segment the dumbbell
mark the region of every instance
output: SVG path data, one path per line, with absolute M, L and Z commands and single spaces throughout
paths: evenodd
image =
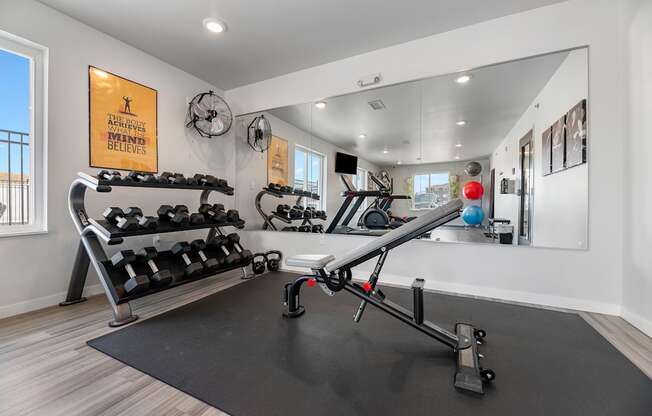
M 310 198 L 314 200 L 318 200 L 320 199 L 318 194 L 314 193 L 311 193 L 310 196 Z
M 322 210 L 317 210 L 316 212 L 317 218 L 324 219 L 325 221 L 326 217 L 326 212 Z
M 203 266 L 199 263 L 191 261 L 187 253 L 189 253 L 191 249 L 190 245 L 186 242 L 178 242 L 172 247 L 171 251 L 173 255 L 181 257 L 185 264 L 184 272 L 187 277 L 193 277 L 197 275 L 203 271 Z
M 253 256 L 251 251 L 243 248 L 240 244 L 240 236 L 236 233 L 232 233 L 226 236 L 230 244 L 236 251 L 240 256 L 240 262 L 246 262 L 250 261 Z
M 199 208 L 199 213 L 201 213 L 205 218 L 208 222 L 217 223 L 219 218 L 218 217 L 218 213 L 214 210 L 212 205 L 208 204 L 201 204 Z M 226 219 L 225 213 L 224 215 L 224 220 Z
M 131 179 L 133 181 L 145 183 L 158 183 L 159 180 L 152 174 L 135 171 L 131 171 L 126 177 Z
M 219 224 L 223 223 L 227 223 L 228 221 L 227 213 L 226 213 L 224 205 L 219 203 L 217 203 L 213 205 L 212 210 L 216 213 L 215 222 Z
M 227 181 L 223 179 L 215 177 L 216 176 L 208 175 L 196 174 L 195 177 L 200 185 L 212 187 L 227 187 Z
M 154 260 L 158 257 L 158 250 L 154 247 L 144 247 L 139 253 L 139 255 L 144 257 L 147 261 L 148 266 L 149 266 L 152 273 L 149 277 L 150 282 L 153 286 L 158 287 L 163 287 L 169 285 L 172 281 L 172 276 L 169 270 L 160 270 Z
M 270 191 L 275 192 L 282 192 L 282 187 L 280 184 L 274 183 L 269 183 L 268 187 L 266 188 Z
M 291 186 L 287 185 L 281 185 L 280 187 L 280 191 L 284 193 L 293 193 L 294 190 Z
M 297 232 L 298 230 L 299 229 L 295 226 L 289 226 L 282 228 L 281 232 L 282 231 L 293 232 Z
M 266 268 L 266 263 L 267 259 L 266 258 L 265 253 L 255 253 L 252 258 L 252 269 L 253 273 L 257 275 L 260 274 L 264 273 L 264 272 Z
M 298 231 L 301 232 L 311 232 L 311 226 L 309 225 L 302 225 L 298 227 Z
M 186 179 L 182 174 L 178 173 L 163 172 L 160 176 L 161 179 L 167 181 L 167 183 L 177 185 L 183 185 L 187 184 L 187 180 Z
M 206 247 L 206 242 L 202 239 L 196 239 L 191 242 L 191 246 L 194 251 L 198 254 L 202 263 L 205 268 L 209 270 L 213 270 L 217 269 L 220 265 L 219 261 L 214 258 L 209 258 L 205 255 L 204 251 Z
M 161 205 L 157 211 L 157 214 L 160 219 L 167 220 L 169 221 L 171 225 L 180 227 L 188 225 L 190 221 L 190 218 L 187 212 L 180 211 L 176 211 L 172 206 L 168 205 Z
M 113 224 L 118 228 L 124 231 L 133 231 L 138 229 L 139 225 L 137 219 L 132 217 L 126 216 L 122 209 L 117 207 L 107 207 L 103 213 L 103 215 L 109 223 Z
M 312 232 L 315 233 L 324 233 L 323 225 L 321 224 L 315 224 L 313 225 L 312 226 Z
M 303 218 L 305 219 L 309 219 L 313 218 L 314 212 L 310 207 L 307 207 L 303 212 Z
M 281 216 L 285 217 L 289 217 L 290 210 L 291 208 L 289 205 L 285 204 L 279 204 L 276 209 L 276 213 Z
M 222 251 L 225 256 L 224 263 L 227 267 L 235 264 L 239 262 L 240 258 L 239 254 L 235 252 L 231 252 L 227 247 L 228 241 L 227 237 L 220 235 L 210 241 L 208 245 L 216 248 Z
M 127 281 L 122 285 L 125 292 L 131 295 L 143 292 L 149 290 L 149 278 L 145 275 L 137 275 L 131 265 L 136 261 L 137 258 L 133 250 L 123 250 L 114 254 L 111 259 L 112 265 L 116 267 L 123 267 L 126 271 L 129 277 Z
M 146 229 L 155 229 L 158 224 L 158 220 L 156 217 L 148 216 L 144 216 L 142 210 L 138 207 L 129 207 L 125 212 L 125 216 L 135 218 L 139 226 Z
M 106 170 L 102 170 L 97 174 L 98 179 L 105 180 L 112 182 L 118 182 L 122 180 L 121 173 L 117 171 L 110 172 Z
M 279 271 L 282 261 L 282 253 L 277 250 L 271 250 L 264 254 L 266 261 L 267 269 L 271 271 Z
M 205 224 L 206 220 L 203 214 L 199 213 L 194 213 L 190 214 L 189 211 L 188 207 L 184 205 L 176 205 L 173 209 L 177 212 L 183 212 L 188 215 L 189 215 L 189 223 L 192 225 L 200 225 Z
M 290 209 L 289 213 L 289 217 L 293 219 L 296 219 L 303 218 L 303 211 L 294 207 Z
M 198 182 L 196 183 L 203 186 L 212 187 L 216 187 L 225 186 L 226 181 L 217 178 L 211 175 L 195 174 L 193 178 Z
M 230 223 L 236 223 L 240 221 L 239 213 L 238 210 L 233 209 L 229 209 L 226 213 L 227 217 L 227 221 Z

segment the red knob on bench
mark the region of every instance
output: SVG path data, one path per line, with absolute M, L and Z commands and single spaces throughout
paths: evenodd
M 308 280 L 307 279 L 307 284 L 309 287 L 313 287 L 315 286 L 317 282 L 316 283 L 316 279 L 312 278 Z
M 373 288 L 372 287 L 371 283 L 367 282 L 365 282 L 362 286 L 363 290 L 368 293 L 372 291 Z

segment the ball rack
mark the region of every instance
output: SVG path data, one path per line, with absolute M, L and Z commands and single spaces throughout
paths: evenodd
M 209 195 L 214 191 L 227 195 L 233 195 L 234 189 L 230 187 L 212 187 L 197 185 L 150 183 L 103 180 L 79 171 L 77 178 L 72 182 L 69 192 L 69 212 L 80 237 L 65 301 L 60 303 L 61 307 L 82 302 L 86 300 L 82 295 L 91 262 L 96 271 L 113 312 L 113 319 L 108 326 L 117 327 L 135 321 L 139 317 L 132 313 L 130 301 L 210 276 L 241 268 L 244 278 L 248 278 L 246 268 L 250 261 L 223 267 L 214 271 L 204 271 L 200 275 L 189 278 L 184 277 L 183 267 L 178 258 L 169 251 L 160 251 L 156 260 L 159 268 L 169 270 L 173 276 L 172 284 L 162 287 L 152 287 L 144 292 L 131 295 L 124 292 L 120 285 L 128 277 L 124 270 L 113 266 L 104 249 L 102 242 L 108 245 L 118 245 L 123 243 L 125 238 L 138 236 L 205 229 L 209 230 L 205 241 L 209 242 L 219 235 L 224 235 L 221 228 L 228 227 L 244 228 L 245 221 L 241 221 L 217 224 L 213 223 L 176 227 L 161 221 L 156 229 L 140 229 L 132 231 L 124 231 L 103 220 L 89 218 L 85 206 L 85 196 L 88 189 L 102 193 L 111 192 L 113 186 L 145 188 L 174 189 L 201 190 L 200 204 L 208 203 Z M 133 266 L 138 273 L 148 273 L 146 259 L 139 259 Z M 209 256 L 220 256 L 218 249 L 208 249 L 204 252 Z
M 280 199 L 286 196 L 296 196 L 297 198 L 294 204 L 300 206 L 304 198 L 306 198 L 318 201 L 320 199 L 319 195 L 310 193 L 306 191 L 296 190 L 288 192 L 272 190 L 267 187 L 263 187 L 261 191 L 257 195 L 255 199 L 255 206 L 264 221 L 263 230 L 268 230 L 278 231 L 277 227 L 272 220 L 276 219 L 289 225 L 295 221 L 302 221 L 301 225 L 313 225 L 311 219 L 327 220 L 326 216 L 318 218 L 291 218 L 277 214 L 276 212 L 267 213 L 262 209 L 261 202 L 263 196 L 270 195 L 276 198 Z

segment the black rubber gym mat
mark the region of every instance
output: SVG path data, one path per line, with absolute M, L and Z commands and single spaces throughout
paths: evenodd
M 487 342 L 481 349 L 485 366 L 495 370 L 498 378 L 483 396 L 457 391 L 452 383 L 455 366 L 454 354 L 444 346 L 369 305 L 360 324 L 354 324 L 351 319 L 358 302 L 353 296 L 343 291 L 330 298 L 317 288 L 303 287 L 302 301 L 308 312 L 299 318 L 289 320 L 281 316 L 281 297 L 283 284 L 295 276 L 278 272 L 262 276 L 190 304 L 88 342 L 93 347 L 164 382 L 232 415 L 475 415 L 616 415 L 621 416 L 652 415 L 652 381 L 647 377 L 577 315 L 472 299 L 425 293 L 425 318 L 452 328 L 455 321 L 468 321 L 487 331 Z M 409 307 L 413 296 L 409 290 L 383 288 L 388 297 Z

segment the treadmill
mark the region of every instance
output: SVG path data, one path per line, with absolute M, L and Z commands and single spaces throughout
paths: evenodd
M 367 190 L 365 191 L 357 190 L 355 186 L 351 181 L 350 177 L 346 175 L 339 175 L 345 189 L 341 194 L 344 199 L 343 203 L 324 233 L 356 235 L 377 236 L 381 236 L 392 230 L 390 227 L 379 229 L 358 228 L 349 226 L 349 224 L 364 202 L 366 198 L 375 198 L 381 201 L 390 201 L 394 199 L 409 199 L 409 196 L 392 195 L 391 190 L 387 188 L 384 184 L 373 175 L 369 176 L 379 189 L 371 191 Z

